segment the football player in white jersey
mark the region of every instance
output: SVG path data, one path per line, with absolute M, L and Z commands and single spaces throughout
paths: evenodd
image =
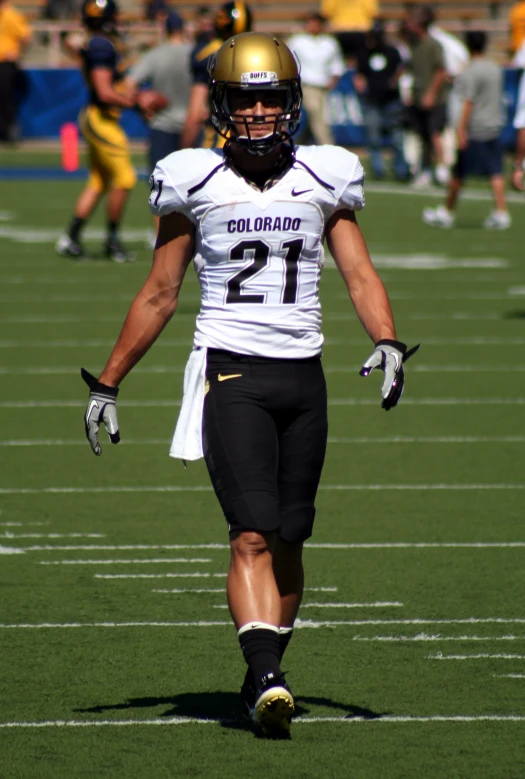
M 246 32 L 224 42 L 209 66 L 212 122 L 227 141 L 224 149 L 189 149 L 173 153 L 158 164 L 151 179 L 150 206 L 161 222 L 151 273 L 133 303 L 111 356 L 98 380 L 82 371 L 91 392 L 85 418 L 87 435 L 95 454 L 100 454 L 98 427 L 103 421 L 114 444 L 119 440 L 115 403 L 120 382 L 147 351 L 176 310 L 179 290 L 192 259 L 201 285 L 202 306 L 197 318 L 194 347 L 185 372 L 183 401 L 170 454 L 188 460 L 204 456 L 214 488 L 228 524 L 231 550 L 227 587 L 228 603 L 248 669 L 240 693 L 251 715 L 269 737 L 288 736 L 295 703 L 279 665 L 291 635 L 303 593 L 302 546 L 312 533 L 315 498 L 323 465 L 327 434 L 326 387 L 320 359 L 323 341 L 318 293 L 326 240 L 363 326 L 376 347 L 360 372 L 365 377 L 375 368 L 383 369 L 382 406 L 388 410 L 398 403 L 404 385 L 403 363 L 411 353 L 398 341 L 387 293 L 372 264 L 354 213 L 364 206 L 363 170 L 356 155 L 335 146 L 295 148 L 291 140 L 300 119 L 301 91 L 297 64 L 288 47 L 274 36 Z

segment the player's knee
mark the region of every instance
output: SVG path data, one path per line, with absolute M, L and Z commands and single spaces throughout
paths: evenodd
M 246 562 L 254 562 L 264 555 L 272 550 L 275 540 L 275 533 L 261 533 L 257 531 L 248 530 L 244 531 L 237 531 L 230 534 L 230 544 L 233 558 L 241 559 Z

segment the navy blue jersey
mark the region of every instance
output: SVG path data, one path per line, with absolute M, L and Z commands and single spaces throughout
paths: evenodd
M 100 35 L 93 35 L 82 50 L 83 69 L 87 84 L 89 93 L 89 104 L 100 106 L 104 105 L 99 99 L 93 86 L 91 74 L 95 69 L 100 68 L 108 69 L 112 71 L 112 82 L 119 80 L 120 76 L 118 69 L 119 56 L 114 45 L 107 37 Z
M 190 65 L 191 69 L 192 83 L 197 84 L 203 84 L 207 86 L 209 82 L 208 67 L 209 58 L 218 51 L 223 42 L 221 39 L 213 39 L 213 40 L 204 41 L 196 44 L 191 53 Z

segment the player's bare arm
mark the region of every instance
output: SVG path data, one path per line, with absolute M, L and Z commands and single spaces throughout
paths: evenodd
M 193 256 L 194 230 L 192 223 L 184 216 L 175 212 L 161 218 L 157 245 L 154 253 L 152 269 L 146 281 L 134 300 L 131 306 L 118 339 L 99 380 L 102 384 L 117 387 L 133 367 L 149 349 L 173 315 L 177 307 L 179 292 L 188 266 Z
M 208 98 L 209 90 L 206 84 L 195 83 L 191 89 L 187 114 L 181 140 L 181 148 L 191 148 L 195 146 L 199 133 L 204 122 L 207 118 L 209 114 L 208 105 Z
M 404 383 L 403 363 L 418 349 L 419 345 L 408 351 L 406 345 L 396 339 L 394 319 L 386 290 L 371 261 L 367 247 L 353 211 L 343 210 L 335 213 L 328 223 L 326 236 L 328 245 L 345 283 L 357 314 L 364 328 L 375 344 L 375 350 L 362 366 L 360 376 L 367 377 L 375 368 L 384 371 L 384 377 L 381 389 L 382 406 L 386 411 L 396 406 L 402 395 Z
M 138 91 L 129 87 L 124 93 L 117 92 L 113 85 L 113 74 L 111 69 L 107 68 L 95 68 L 91 73 L 92 82 L 98 98 L 102 103 L 123 108 L 131 108 L 138 107 L 141 112 L 146 118 L 150 118 L 154 115 L 159 97 L 155 91 L 149 90 Z
M 152 345 L 176 310 L 179 292 L 188 266 L 193 256 L 193 227 L 190 221 L 183 216 L 174 212 L 162 218 L 151 270 L 149 276 L 133 302 L 107 364 L 98 380 L 84 369 L 80 370 L 82 377 L 90 389 L 89 400 L 84 419 L 86 435 L 95 455 L 99 456 L 102 452 L 98 435 L 100 424 L 104 423 L 112 443 L 118 443 L 120 438 L 116 407 L 116 400 L 120 383 Z
M 394 320 L 389 300 L 384 286 L 373 265 L 364 239 L 353 211 L 341 210 L 332 216 L 327 226 L 326 237 L 328 246 L 345 284 L 360 321 L 374 343 L 382 339 L 396 340 Z

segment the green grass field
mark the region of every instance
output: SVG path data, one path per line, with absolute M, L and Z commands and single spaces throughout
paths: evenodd
M 143 240 L 149 225 L 145 183 L 135 189 L 126 219 L 130 245 L 138 251 L 137 263 L 120 267 L 102 261 L 70 263 L 54 255 L 53 242 L 68 220 L 80 182 L 2 182 L 0 250 L 0 459 L 0 778 L 9 779 L 248 777 L 391 779 L 521 779 L 525 774 L 525 567 L 524 492 L 525 200 L 512 199 L 513 229 L 493 234 L 479 227 L 491 204 L 479 195 L 462 203 L 457 230 L 439 232 L 421 225 L 421 207 L 439 202 L 433 194 L 370 186 L 360 223 L 393 301 L 400 339 L 423 346 L 408 366 L 405 395 L 399 407 L 387 414 L 380 409 L 379 376 L 361 380 L 356 371 L 371 351 L 334 268 L 326 268 L 322 286 L 326 343 L 324 361 L 330 392 L 330 444 L 318 502 L 315 531 L 306 551 L 307 586 L 299 624 L 283 664 L 299 708 L 291 742 L 262 741 L 240 720 L 237 693 L 245 670 L 223 593 L 228 558 L 226 529 L 202 462 L 185 469 L 166 455 L 181 396 L 182 373 L 191 342 L 199 292 L 192 270 L 185 282 L 178 313 L 161 338 L 123 386 L 118 400 L 122 443 L 94 457 L 82 433 L 86 394 L 78 369 L 100 370 L 151 260 Z M 98 249 L 102 211 L 91 228 L 89 246 Z

